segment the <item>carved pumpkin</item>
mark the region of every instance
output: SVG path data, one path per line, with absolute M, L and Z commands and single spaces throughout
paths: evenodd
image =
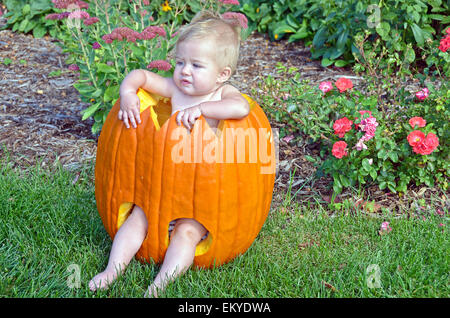
M 258 104 L 245 95 L 252 108 L 248 116 L 239 120 L 221 120 L 216 135 L 202 116 L 198 119 L 190 132 L 183 126 L 176 123 L 176 113 L 171 116 L 170 100 L 155 97 L 139 88 L 138 95 L 141 101 L 141 124 L 135 129 L 126 127 L 117 117 L 120 105 L 118 100 L 107 117 L 99 137 L 95 171 L 95 192 L 98 211 L 108 234 L 113 238 L 135 204 L 144 209 L 148 222 L 148 234 L 136 256 L 143 261 L 152 260 L 157 263 L 162 261 L 169 243 L 168 227 L 171 221 L 180 218 L 194 218 L 209 231 L 208 236 L 198 244 L 193 264 L 202 267 L 218 266 L 245 252 L 250 246 L 263 226 L 270 208 L 275 176 L 275 150 L 271 128 L 266 116 Z

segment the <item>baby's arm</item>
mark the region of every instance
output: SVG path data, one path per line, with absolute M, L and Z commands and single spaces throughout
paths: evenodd
M 188 108 L 179 112 L 177 119 L 178 125 L 182 122 L 189 130 L 194 124 L 196 119 L 202 115 L 206 117 L 220 120 L 225 119 L 240 119 L 245 117 L 249 114 L 250 108 L 248 101 L 244 98 L 238 90 L 232 86 L 228 85 L 222 89 L 221 101 L 213 101 L 203 102 L 198 105 Z
M 129 120 L 134 128 L 138 127 L 136 123 L 140 124 L 140 101 L 136 94 L 137 90 L 141 88 L 152 93 L 158 94 L 163 97 L 171 97 L 173 89 L 173 82 L 171 78 L 165 78 L 148 70 L 134 70 L 128 74 L 122 82 L 120 88 L 120 110 L 118 114 L 119 120 L 123 120 L 126 127 L 129 128 Z

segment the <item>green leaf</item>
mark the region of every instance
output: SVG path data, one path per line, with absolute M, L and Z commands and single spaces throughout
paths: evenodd
M 304 158 L 308 161 L 314 163 L 316 162 L 316 159 L 311 156 L 307 155 L 305 155 Z
M 377 173 L 375 169 L 373 169 L 369 171 L 370 176 L 371 176 L 373 181 L 375 181 L 377 177 Z
M 76 83 L 72 85 L 81 95 L 86 96 L 90 95 L 91 93 L 95 91 L 95 87 L 88 85 L 80 83 Z
M 337 41 L 336 46 L 340 51 L 343 51 L 345 48 L 349 33 L 349 32 L 346 28 L 339 36 Z
M 398 156 L 397 152 L 391 151 L 387 153 L 389 154 L 388 155 L 391 160 L 395 163 L 398 162 Z
M 104 102 L 109 102 L 117 98 L 119 94 L 119 86 L 117 85 L 110 85 L 105 91 L 104 98 Z
M 415 52 L 410 45 L 408 45 L 405 52 L 405 61 L 409 63 L 413 63 L 415 60 Z
M 413 23 L 411 26 L 413 33 L 414 37 L 416 41 L 419 46 L 423 46 L 424 45 L 424 41 L 425 35 L 423 31 L 417 24 Z
M 380 22 L 376 27 L 376 32 L 380 35 L 382 39 L 384 39 L 388 36 L 390 31 L 390 27 L 389 23 L 385 22 Z
M 349 64 L 349 62 L 344 60 L 338 60 L 333 64 L 337 67 L 343 67 Z
M 321 62 L 321 64 L 323 67 L 327 67 L 333 64 L 334 61 L 326 58 L 323 58 Z
M 108 65 L 104 63 L 99 63 L 97 66 L 97 70 L 101 72 L 108 73 L 114 73 L 115 71 L 115 69 L 111 66 Z
M 22 7 L 22 13 L 23 15 L 27 15 L 29 12 L 30 14 L 31 8 L 29 4 L 26 4 L 26 5 Z
M 26 28 L 29 21 L 28 19 L 23 19 L 25 20 L 21 20 L 23 21 L 19 24 L 18 31 L 23 32 L 24 32 L 25 28 Z
M 326 27 L 323 26 L 317 31 L 313 39 L 313 41 L 312 43 L 314 47 L 318 48 L 322 47 L 325 42 L 327 38 L 327 31 Z
M 333 191 L 337 194 L 339 194 L 342 190 L 342 186 L 338 180 L 339 179 L 334 179 L 333 187 Z
M 31 11 L 38 12 L 38 11 L 42 11 L 52 9 L 52 4 L 50 1 L 46 0 L 33 0 L 31 3 Z
M 92 93 L 91 97 L 96 98 L 101 96 L 104 95 L 103 90 L 104 89 L 99 88 L 97 89 Z
M 300 25 L 295 18 L 295 17 L 292 16 L 292 14 L 288 14 L 286 17 L 287 24 L 294 28 L 299 28 L 300 26 Z
M 306 28 L 303 28 L 299 30 L 294 34 L 292 34 L 289 38 L 288 42 L 293 42 L 300 39 L 306 38 L 309 34 L 309 33 Z
M 33 30 L 33 36 L 36 38 L 42 38 L 47 32 L 46 28 L 45 27 L 41 25 L 37 25 Z
M 387 158 L 387 152 L 384 148 L 382 149 L 378 152 L 377 157 L 384 160 Z
M 372 170 L 372 167 L 370 163 L 369 164 L 369 159 L 365 158 L 362 161 L 362 166 L 364 169 L 365 170 L 369 172 Z
M 82 115 L 82 120 L 85 120 L 90 117 L 94 114 L 101 104 L 100 102 L 94 104 L 82 111 L 83 117 Z

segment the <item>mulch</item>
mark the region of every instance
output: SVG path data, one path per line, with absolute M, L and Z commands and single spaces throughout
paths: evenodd
M 58 40 L 47 37 L 36 39 L 29 35 L 3 30 L 0 34 L 0 62 L 10 58 L 12 62 L 8 65 L 0 63 L 0 150 L 1 156 L 8 155 L 10 164 L 20 168 L 35 166 L 37 161 L 41 166 L 54 166 L 60 164 L 67 169 L 74 170 L 95 160 L 97 137 L 91 133 L 92 120 L 81 121 L 80 111 L 89 106 L 82 102 L 78 93 L 73 85 L 77 80 L 77 73 L 69 71 L 65 62 L 67 56 L 57 44 Z M 276 78 L 280 77 L 275 68 L 276 62 L 281 62 L 288 67 L 296 67 L 302 78 L 309 80 L 312 86 L 324 80 L 335 80 L 342 75 L 351 76 L 356 87 L 360 79 L 352 74 L 350 70 L 322 67 L 318 61 L 311 60 L 309 49 L 299 42 L 291 43 L 284 41 L 271 42 L 266 35 L 254 33 L 242 44 L 240 62 L 237 72 L 230 82 L 244 93 L 250 94 L 264 78 L 270 75 Z M 285 205 L 286 191 L 290 188 L 292 194 L 296 194 L 294 200 L 306 204 L 327 204 L 331 198 L 330 180 L 326 178 L 313 178 L 316 168 L 312 163 L 305 159 L 305 155 L 314 155 L 316 150 L 300 142 L 293 144 L 280 140 L 279 145 L 279 168 L 274 191 L 274 207 Z M 417 197 L 429 199 L 438 195 L 434 189 L 416 189 L 409 191 L 409 195 L 402 198 L 374 187 L 368 189 L 366 198 L 357 198 L 351 193 L 343 193 L 337 198 L 338 202 L 348 198 L 361 206 L 369 199 L 377 203 L 367 213 L 380 213 L 380 207 L 385 207 L 391 211 L 398 211 L 400 206 L 409 209 Z M 420 207 L 413 208 L 419 211 L 424 209 Z M 274 128 L 278 123 L 272 123 Z

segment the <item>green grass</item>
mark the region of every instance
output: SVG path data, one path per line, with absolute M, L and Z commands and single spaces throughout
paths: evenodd
M 314 210 L 292 205 L 288 214 L 272 209 L 266 223 L 257 239 L 247 252 L 230 263 L 212 270 L 190 270 L 167 288 L 161 297 L 358 297 L 449 297 L 448 219 L 431 213 L 425 220 L 401 218 L 386 215 L 380 219 L 361 214 L 346 217 L 344 213 L 330 217 L 325 210 Z M 109 290 L 92 293 L 87 286 L 89 279 L 105 267 L 109 253 L 111 242 L 96 211 L 92 166 L 83 170 L 70 172 L 60 168 L 42 169 L 33 167 L 26 171 L 12 170 L 4 160 L 0 162 L 0 297 L 142 297 L 148 285 L 156 275 L 159 266 L 132 261 L 125 274 L 118 279 Z M 369 288 L 367 267 L 374 263 L 379 267 L 380 288 Z M 70 264 L 75 264 L 80 271 L 80 287 L 68 287 L 76 275 Z M 378 233 L 382 221 L 389 221 L 393 231 L 381 237 Z

